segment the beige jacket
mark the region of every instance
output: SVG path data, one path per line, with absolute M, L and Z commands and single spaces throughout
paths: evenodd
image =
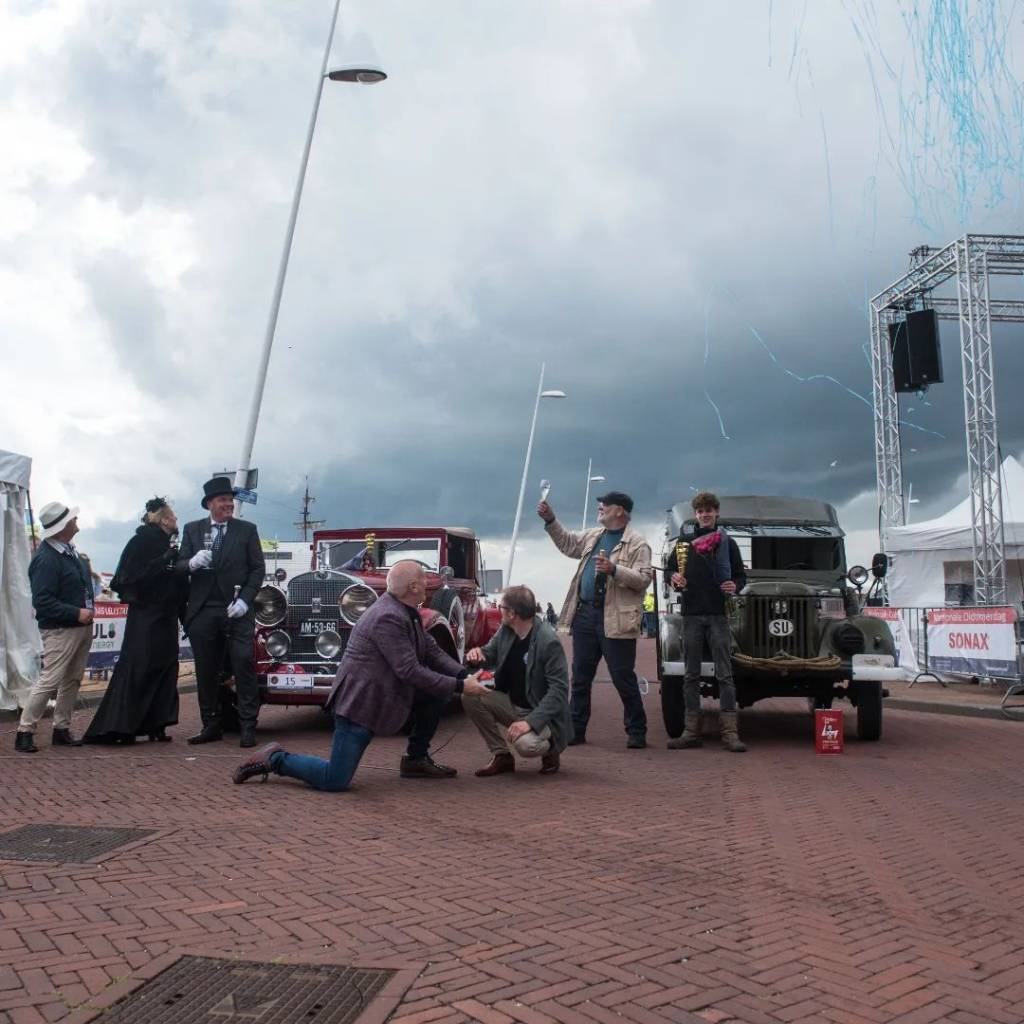
M 605 636 L 612 639 L 631 639 L 639 637 L 641 629 L 642 600 L 652 578 L 651 549 L 645 538 L 627 524 L 621 540 L 607 556 L 616 566 L 614 575 L 608 577 L 604 609 Z M 601 526 L 580 532 L 571 532 L 555 520 L 544 527 L 557 547 L 565 556 L 580 559 L 559 618 L 560 625 L 570 626 L 577 610 L 579 581 L 588 558 L 605 530 Z

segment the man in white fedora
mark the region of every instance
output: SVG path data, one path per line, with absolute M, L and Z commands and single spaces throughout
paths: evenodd
M 78 531 L 77 518 L 80 509 L 55 502 L 44 506 L 39 517 L 43 539 L 32 559 L 29 568 L 32 597 L 43 646 L 42 669 L 23 709 L 16 736 L 16 751 L 30 753 L 38 751 L 34 739 L 35 730 L 51 698 L 55 698 L 52 739 L 53 745 L 80 746 L 82 741 L 71 734 L 71 719 L 91 645 L 94 610 L 92 581 L 89 568 L 71 542 Z

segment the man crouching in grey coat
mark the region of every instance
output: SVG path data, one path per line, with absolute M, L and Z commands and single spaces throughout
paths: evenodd
M 536 612 L 537 605 L 534 593 L 524 586 L 513 586 L 504 591 L 499 607 L 502 615 L 502 627 L 485 647 L 471 649 L 466 656 L 468 664 L 495 669 L 494 689 L 482 695 L 463 694 L 462 700 L 465 710 L 483 737 L 492 755 L 491 761 L 474 774 L 484 777 L 515 771 L 515 759 L 512 750 L 527 758 L 541 757 L 541 774 L 552 774 L 559 769 L 561 752 L 573 736 L 568 697 L 568 672 L 566 656 L 556 633 Z

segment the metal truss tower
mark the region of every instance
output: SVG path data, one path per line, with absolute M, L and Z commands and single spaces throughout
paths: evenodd
M 975 600 L 980 604 L 1005 604 L 1006 588 L 1002 499 L 991 334 L 992 321 L 1024 323 L 1024 300 L 990 298 L 990 277 L 1024 274 L 1024 235 L 966 235 L 938 250 L 923 246 L 910 253 L 910 271 L 870 300 L 871 345 L 876 467 L 881 539 L 884 547 L 885 528 L 905 524 L 905 513 L 897 395 L 895 391 L 888 325 L 912 311 L 931 308 L 942 318 L 959 321 L 963 378 L 968 476 L 971 505 Z M 956 288 L 953 296 L 935 296 L 933 292 L 949 282 Z

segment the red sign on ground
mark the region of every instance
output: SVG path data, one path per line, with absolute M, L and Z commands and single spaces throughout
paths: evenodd
M 843 752 L 843 714 L 842 710 L 818 709 L 815 712 L 815 745 L 817 754 L 839 754 Z

